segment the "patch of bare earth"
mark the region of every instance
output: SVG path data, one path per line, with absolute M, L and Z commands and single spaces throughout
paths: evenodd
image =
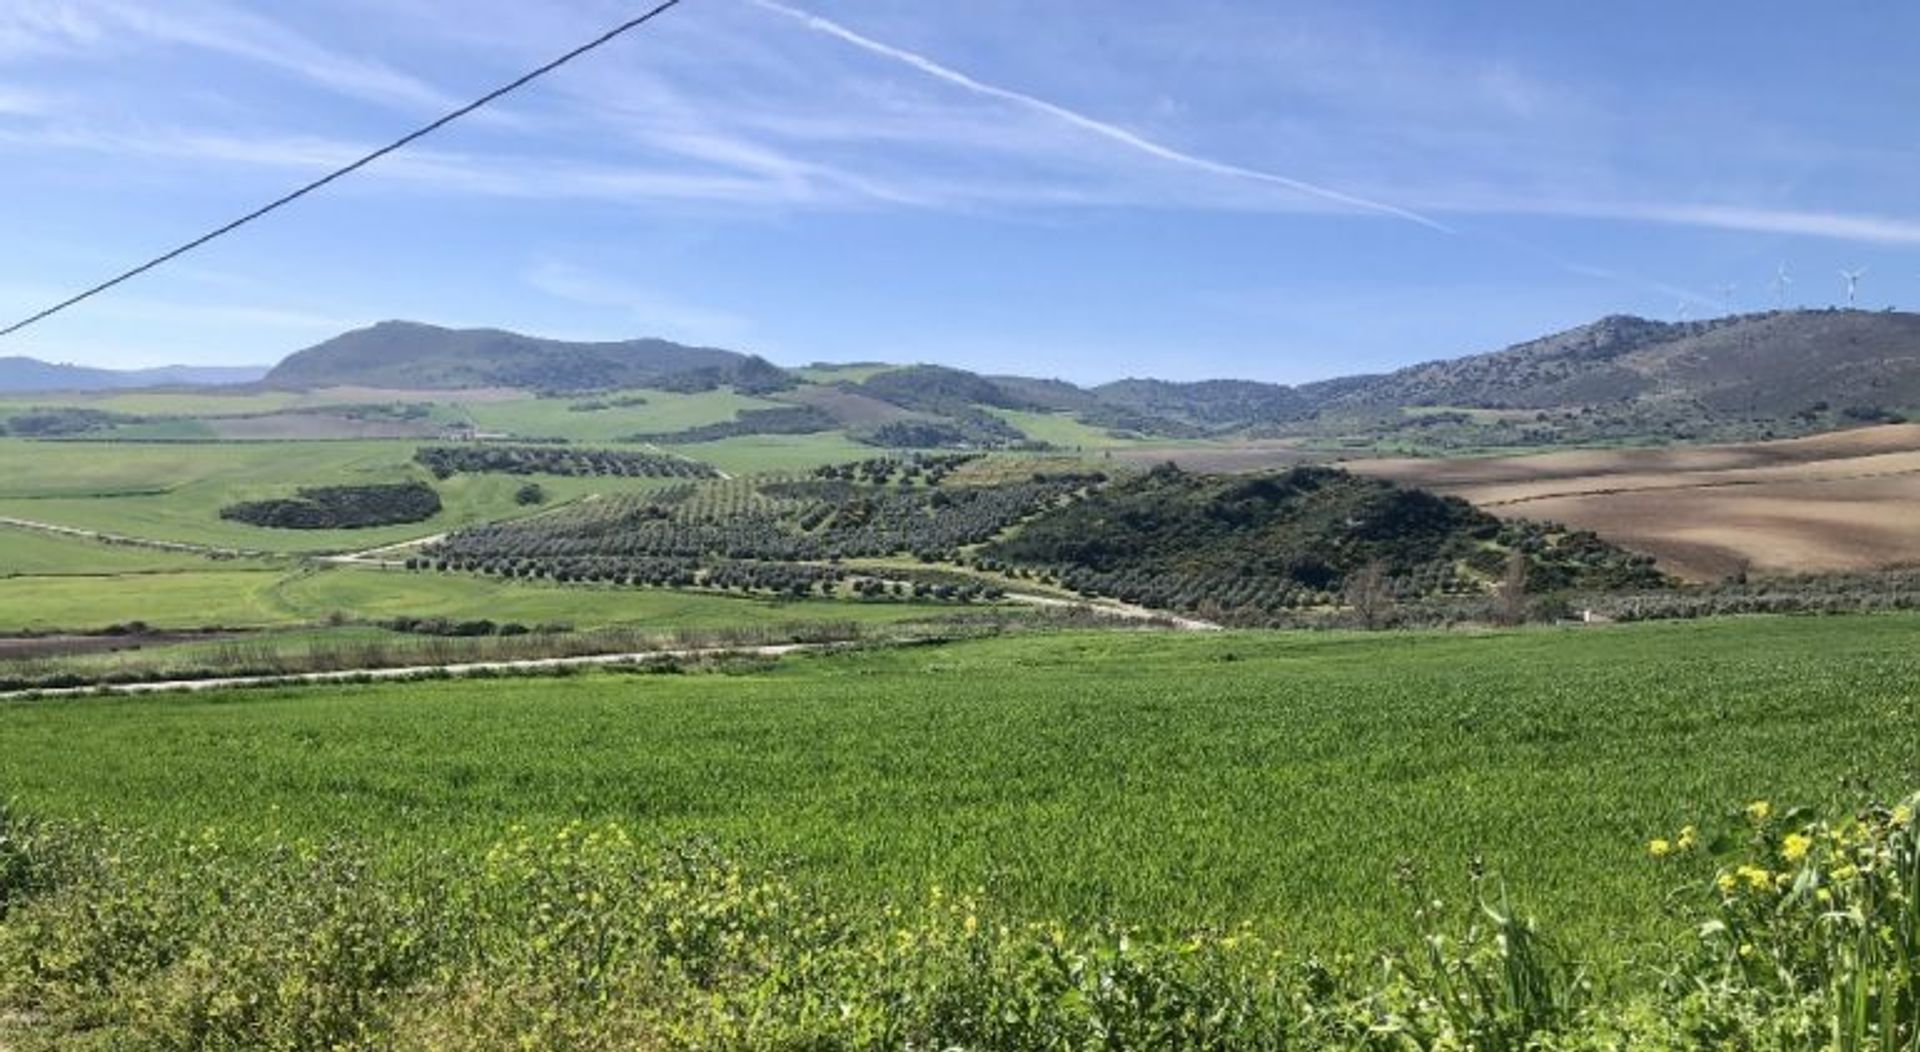
M 1669 572 L 1700 581 L 1746 570 L 1775 573 L 1861 570 L 1920 563 L 1920 425 L 1891 425 L 1785 441 L 1677 449 L 1573 452 L 1526 457 L 1354 462 L 1350 469 L 1457 495 L 1498 515 L 1553 520 L 1592 530 L 1623 547 L 1653 555 Z

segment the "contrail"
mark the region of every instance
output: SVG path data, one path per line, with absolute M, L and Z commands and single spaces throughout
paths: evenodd
M 793 19 L 862 50 L 908 65 L 926 74 L 976 94 L 1009 102 L 1044 114 L 1078 128 L 1156 158 L 1215 175 L 1275 185 L 1352 208 L 1391 216 L 1446 234 L 1457 233 L 1453 228 L 1420 213 L 1275 173 L 1222 162 L 1191 154 L 1148 140 L 1124 128 L 1022 92 L 982 82 L 924 56 L 874 40 L 826 18 L 771 0 L 750 0 L 757 6 Z

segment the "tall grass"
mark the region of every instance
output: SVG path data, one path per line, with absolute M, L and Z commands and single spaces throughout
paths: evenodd
M 1249 927 L 1150 939 L 1118 922 L 1073 926 L 1011 917 L 983 893 L 932 888 L 917 907 L 848 909 L 698 841 L 646 846 L 617 824 L 512 831 L 480 858 L 429 854 L 395 870 L 345 842 L 168 838 L 37 823 L 0 809 L 0 1013 L 26 1041 L 82 1037 L 100 1047 L 193 1048 L 1425 1049 L 1911 1049 L 1920 1038 L 1915 997 L 1915 799 L 1843 820 L 1760 822 L 1753 861 L 1728 860 L 1711 883 L 1682 883 L 1675 903 L 1706 919 L 1678 950 L 1651 949 L 1622 979 L 1603 986 L 1506 903 L 1476 893 L 1477 920 L 1448 931 L 1445 911 L 1427 911 L 1428 929 L 1416 947 L 1332 965 L 1290 957 Z

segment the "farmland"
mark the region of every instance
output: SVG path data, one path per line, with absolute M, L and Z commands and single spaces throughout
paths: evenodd
M 929 967 L 962 925 L 1039 923 L 1076 952 L 1095 952 L 1100 921 L 1125 922 L 1149 945 L 1192 931 L 1239 932 L 1208 955 L 1247 941 L 1297 961 L 1314 952 L 1357 963 L 1374 948 L 1407 945 L 1422 926 L 1398 884 L 1409 879 L 1464 911 L 1469 866 L 1484 866 L 1620 999 L 1652 991 L 1636 962 L 1686 950 L 1685 930 L 1666 911 L 1675 886 L 1708 882 L 1719 856 L 1647 857 L 1646 842 L 1686 826 L 1738 833 L 1747 800 L 1841 808 L 1920 782 L 1912 616 L 1782 619 L 1491 634 L 1066 634 L 801 658 L 709 675 L 616 675 L 279 689 L 176 699 L 44 701 L 0 705 L 0 775 L 23 811 L 58 820 L 94 819 L 152 839 L 120 849 L 157 867 L 217 852 L 248 864 L 206 871 L 203 880 L 243 880 L 245 910 L 301 908 L 322 857 L 365 869 L 365 894 L 429 878 L 488 888 L 496 868 L 614 895 L 614 875 L 658 845 L 705 843 L 671 863 L 687 909 L 722 909 L 746 925 L 795 894 L 851 924 L 897 927 L 920 943 L 893 967 Z M 351 906 L 380 939 L 414 929 L 394 913 L 408 898 Z M 63 939 L 58 900 L 21 922 Z M 185 1007 L 153 987 L 163 1011 L 119 1024 L 154 1027 Z M 254 855 L 279 842 L 334 845 L 320 854 Z M 241 990 L 249 973 L 225 969 L 195 981 Z M 736 907 L 715 899 L 732 880 L 758 889 Z M 79 1018 L 111 1019 L 110 1002 L 94 998 Z M 228 926 L 194 938 L 269 938 Z M 513 930 L 481 927 L 460 938 L 488 942 Z M 171 840 L 202 845 L 169 863 Z M 552 1004 L 564 1012 L 591 1010 L 570 995 Z M 122 961 L 112 971 L 137 983 L 140 966 Z M 533 1020 L 487 1023 L 538 1033 Z M 607 1008 L 647 988 L 624 985 Z
M 158 830 L 284 828 L 293 834 L 346 835 L 400 852 L 417 840 L 479 851 L 513 825 L 615 820 L 656 837 L 711 835 L 767 858 L 795 857 L 805 872 L 856 901 L 917 900 L 930 885 L 987 886 L 1018 914 L 1088 921 L 1107 914 L 1166 930 L 1254 919 L 1306 947 L 1367 946 L 1400 932 L 1402 908 L 1386 892 L 1394 865 L 1408 857 L 1446 883 L 1477 853 L 1557 929 L 1595 946 L 1623 944 L 1658 929 L 1658 900 L 1674 875 L 1638 863 L 1647 836 L 1716 817 L 1721 803 L 1764 797 L 1810 803 L 1845 801 L 1849 777 L 1885 794 L 1920 780 L 1920 731 L 1909 711 L 1920 669 L 1904 641 L 1920 626 L 1912 617 L 1773 620 L 1494 635 L 1172 637 L 1106 633 L 1001 640 L 788 662 L 746 675 L 457 682 L 254 692 L 231 697 L 9 704 L 0 713 L 0 778 L 33 810 Z
M 1353 469 L 1463 497 L 1497 514 L 1552 520 L 1594 530 L 1620 544 L 1657 556 L 1671 571 L 1705 581 L 1749 570 L 1768 573 L 1856 570 L 1920 562 L 1920 425 L 1889 425 L 1792 440 L 1738 445 L 1549 453 L 1527 457 L 1356 461 Z

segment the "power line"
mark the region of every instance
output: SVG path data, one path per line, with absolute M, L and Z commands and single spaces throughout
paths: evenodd
M 0 337 L 5 337 L 78 304 L 267 215 L 483 107 L 570 62 L 647 23 L 679 4 L 682 0 L 662 0 L 656 7 L 611 29 L 583 45 L 376 150 L 241 217 L 0 330 Z

